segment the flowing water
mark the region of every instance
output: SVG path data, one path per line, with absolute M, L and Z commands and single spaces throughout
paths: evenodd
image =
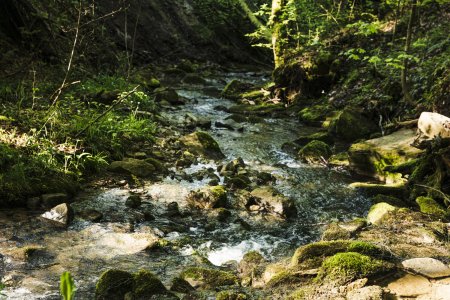
M 0 260 L 0 275 L 7 287 L 2 292 L 7 299 L 58 299 L 58 280 L 61 273 L 68 270 L 75 277 L 78 299 L 93 299 L 95 283 L 103 271 L 110 268 L 117 268 L 133 272 L 143 268 L 153 271 L 167 284 L 187 265 L 198 264 L 199 256 L 205 257 L 214 265 L 221 266 L 230 261 L 239 261 L 249 250 L 258 250 L 271 260 L 290 255 L 296 247 L 319 238 L 323 224 L 335 220 L 342 220 L 364 215 L 368 208 L 368 200 L 347 187 L 351 179 L 347 175 L 325 167 L 311 166 L 299 162 L 280 150 L 284 142 L 291 141 L 310 129 L 301 125 L 292 118 L 266 118 L 264 123 L 250 124 L 233 124 L 236 128 L 243 127 L 242 131 L 214 127 L 215 121 L 224 121 L 229 114 L 214 108 L 219 105 L 230 107 L 232 102 L 207 95 L 201 86 L 181 86 L 178 90 L 179 94 L 189 100 L 187 104 L 176 109 L 164 111 L 163 116 L 172 123 L 182 123 L 187 114 L 209 118 L 214 122 L 209 132 L 218 142 L 228 161 L 240 156 L 252 170 L 269 172 L 277 178 L 276 188 L 285 195 L 295 200 L 299 215 L 294 221 L 284 222 L 251 217 L 245 212 L 235 211 L 235 215 L 247 221 L 252 228 L 246 230 L 239 221 L 212 225 L 208 218 L 200 215 L 187 213 L 181 218 L 168 217 L 165 213 L 168 203 L 177 202 L 182 212 L 190 212 L 184 199 L 189 192 L 207 185 L 207 180 L 183 180 L 167 178 L 157 183 L 146 182 L 144 186 L 133 191 L 144 195 L 143 209 L 151 210 L 156 219 L 152 221 L 143 221 L 142 212 L 125 207 L 125 201 L 131 191 L 123 187 L 114 187 L 88 191 L 79 196 L 72 205 L 76 213 L 92 209 L 101 211 L 104 216 L 101 222 L 89 222 L 77 217 L 68 230 L 57 230 L 38 221 L 38 213 L 22 211 L 0 211 Z M 209 81 L 209 88 L 222 89 L 224 80 L 239 78 L 260 83 L 264 78 L 261 74 L 243 73 L 223 74 L 220 79 Z M 14 249 L 30 245 L 37 246 L 38 250 L 25 262 L 14 258 Z M 217 168 L 213 161 L 198 164 L 184 170 L 187 175 L 208 168 Z M 148 249 L 158 238 L 164 238 L 172 247 Z

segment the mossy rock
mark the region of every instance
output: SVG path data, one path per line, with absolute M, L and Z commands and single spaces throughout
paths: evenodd
M 323 159 L 328 160 L 332 154 L 332 151 L 329 145 L 321 141 L 314 140 L 309 143 L 305 146 L 301 148 L 298 154 L 298 155 L 301 159 L 310 163 L 318 163 L 323 162 Z
M 188 204 L 194 207 L 205 209 L 224 208 L 227 204 L 227 192 L 224 186 L 208 186 L 196 191 L 192 191 L 187 197 L 186 200 Z
M 253 105 L 247 104 L 243 104 L 232 106 L 228 109 L 228 112 L 234 114 L 242 114 L 249 115 L 264 116 L 271 115 L 277 112 L 285 111 L 285 107 L 281 104 L 267 104 L 263 103 L 265 104 L 259 104 Z
M 246 82 L 242 82 L 238 80 L 235 79 L 233 80 L 227 84 L 222 92 L 222 96 L 225 98 L 233 100 L 237 100 L 241 98 L 242 98 L 242 94 L 243 94 L 254 88 L 254 85 L 250 83 Z
M 222 291 L 217 294 L 216 296 L 216 300 L 246 300 L 251 299 L 245 294 L 237 291 L 227 290 L 226 291 Z
M 374 197 L 371 198 L 372 205 L 373 204 L 375 204 L 379 203 L 384 202 L 396 207 L 408 207 L 409 205 L 404 201 L 396 197 L 392 196 L 379 194 Z
M 325 230 L 322 235 L 321 240 L 325 241 L 340 240 L 346 240 L 351 238 L 351 233 L 338 225 L 337 223 L 330 223 Z
M 145 270 L 141 270 L 134 274 L 133 294 L 136 300 L 141 299 L 148 299 L 148 296 L 170 294 L 162 283 L 157 277 L 157 276 L 150 272 Z
M 325 131 L 321 131 L 315 133 L 304 136 L 302 136 L 295 140 L 294 142 L 300 146 L 304 146 L 311 142 L 315 140 L 323 142 L 327 144 L 331 144 L 333 143 L 333 139 L 331 135 L 327 132 Z
M 237 277 L 231 273 L 223 271 L 198 267 L 191 267 L 184 270 L 180 275 L 180 277 L 188 282 L 194 287 L 204 289 L 211 289 L 219 287 L 226 286 L 236 285 L 240 282 Z
M 388 256 L 386 252 L 380 248 L 370 243 L 361 241 L 339 240 L 334 241 L 324 241 L 312 243 L 298 248 L 291 259 L 291 267 L 312 268 L 319 267 L 324 259 L 337 253 L 351 251 L 360 253 L 366 255 L 377 257 L 383 257 Z
M 185 102 L 178 94 L 174 89 L 166 88 L 159 88 L 155 90 L 155 101 L 158 102 L 167 102 L 171 104 L 172 105 L 181 105 L 185 104 Z
M 416 202 L 419 206 L 421 212 L 427 214 L 435 216 L 439 218 L 444 219 L 448 218 L 449 215 L 443 207 L 436 202 L 433 198 L 421 196 L 423 197 L 417 197 Z
M 225 157 L 220 148 L 218 144 L 207 132 L 198 131 L 180 138 L 180 142 L 192 153 L 197 155 L 201 155 L 207 158 L 217 160 L 225 158 Z
M 97 300 L 123 300 L 125 296 L 128 292 L 132 292 L 134 284 L 134 278 L 131 273 L 115 269 L 111 269 L 104 272 L 101 276 L 96 285 L 95 298 Z
M 380 225 L 382 224 L 384 219 L 388 217 L 390 213 L 395 211 L 399 209 L 385 202 L 381 202 L 376 204 L 371 207 L 367 216 L 367 219 L 369 223 L 376 225 Z
M 349 185 L 350 187 L 359 190 L 369 196 L 385 195 L 390 196 L 394 196 L 399 198 L 404 199 L 408 191 L 405 183 L 387 184 L 370 183 L 362 182 L 355 182 Z
M 346 282 L 361 278 L 373 278 L 378 275 L 386 273 L 393 270 L 393 265 L 384 261 L 372 258 L 372 257 L 355 252 L 346 252 L 344 253 L 338 253 L 324 260 L 319 272 L 318 277 L 320 279 L 328 279 L 339 282 Z
M 298 112 L 299 121 L 308 125 L 317 126 L 321 126 L 322 123 L 330 112 L 330 108 L 326 105 L 315 105 L 313 106 L 307 107 Z
M 159 160 L 155 158 L 146 158 L 145 161 L 146 162 L 154 166 L 155 168 L 155 172 L 162 175 L 167 175 L 169 172 L 167 167 Z
M 238 269 L 242 276 L 249 276 L 255 273 L 256 270 L 266 261 L 262 254 L 257 251 L 251 251 L 246 253 L 243 257 L 243 259 L 239 262 Z
M 348 142 L 351 142 L 363 138 L 367 138 L 373 133 L 379 130 L 376 124 L 372 121 L 364 116 L 359 112 L 350 109 L 346 109 L 338 114 L 335 119 L 331 123 L 329 129 L 329 133 Z

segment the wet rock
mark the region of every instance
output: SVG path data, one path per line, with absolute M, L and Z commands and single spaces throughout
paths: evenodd
M 172 284 L 170 289 L 171 291 L 180 293 L 187 294 L 195 290 L 187 281 L 181 278 L 177 277 L 176 277 L 172 280 Z
M 295 140 L 294 143 L 300 146 L 304 146 L 313 141 L 317 140 L 327 144 L 331 144 L 333 143 L 333 139 L 331 135 L 327 132 L 318 132 L 304 136 L 302 136 Z
M 233 126 L 233 125 L 226 123 L 218 121 L 216 121 L 214 125 L 215 125 L 216 128 L 223 128 L 233 131 L 236 129 Z
M 409 259 L 402 262 L 402 267 L 413 272 L 424 276 L 429 278 L 433 278 L 450 277 L 450 268 L 439 260 L 431 258 L 412 258 L 414 259 Z
M 154 166 L 156 174 L 167 175 L 169 172 L 168 168 L 158 159 L 154 158 L 146 158 L 145 161 L 146 162 Z
M 337 223 L 332 223 L 328 225 L 326 229 L 323 233 L 321 238 L 323 241 L 340 240 L 346 240 L 351 238 L 351 233 L 338 225 Z
M 186 280 L 189 284 L 195 288 L 206 289 L 212 289 L 225 286 L 237 285 L 239 281 L 237 277 L 231 273 L 218 270 L 214 269 L 210 269 L 197 267 L 191 267 L 186 269 L 180 274 L 180 278 Z
M 134 299 L 148 299 L 156 295 L 171 295 L 162 283 L 157 277 L 157 276 L 150 272 L 145 270 L 141 270 L 133 275 L 134 279 L 133 292 Z M 177 297 L 173 297 L 174 299 L 178 299 Z
M 127 158 L 122 161 L 115 161 L 111 163 L 108 169 L 113 172 L 123 174 L 129 174 L 144 178 L 154 175 L 156 168 L 151 164 L 146 161 L 132 158 Z
M 232 215 L 230 211 L 228 209 L 222 208 L 218 208 L 213 211 L 213 214 L 219 222 L 224 222 L 228 220 L 231 216 Z
M 188 167 L 195 163 L 196 162 L 196 158 L 195 155 L 194 155 L 188 151 L 184 151 L 180 159 L 176 161 L 176 166 L 179 167 Z
M 51 194 L 45 194 L 41 196 L 42 204 L 45 208 L 50 208 L 58 205 L 64 203 L 68 202 L 68 195 L 65 193 L 53 193 Z
M 177 202 L 172 202 L 167 205 L 166 215 L 169 217 L 177 217 L 181 216 L 180 209 L 179 211 L 179 206 Z
M 63 227 L 67 227 L 73 220 L 74 216 L 74 212 L 72 208 L 69 204 L 65 203 L 58 205 L 41 215 L 40 218 L 45 221 L 56 226 Z
M 103 214 L 100 212 L 96 210 L 87 210 L 79 213 L 79 216 L 84 219 L 91 222 L 98 222 L 103 218 Z
M 246 189 L 251 183 L 251 181 L 248 176 L 242 175 L 238 175 L 231 177 L 227 177 L 225 178 L 225 182 L 226 186 L 233 190 L 238 189 Z
M 349 185 L 352 188 L 354 188 L 363 192 L 369 196 L 373 196 L 382 195 L 392 196 L 400 198 L 405 198 L 407 191 L 406 185 L 404 183 L 388 184 L 367 183 L 365 182 L 355 182 Z
M 399 209 L 389 204 L 383 202 L 373 205 L 370 209 L 367 218 L 368 222 L 375 225 L 381 225 L 383 221 L 384 218 L 388 216 L 390 212 L 397 211 L 395 210 Z
M 155 218 L 152 211 L 153 210 L 147 209 L 143 211 L 144 220 L 147 221 L 151 221 L 155 220 Z
M 172 105 L 183 105 L 186 103 L 185 102 L 178 94 L 174 89 L 160 88 L 155 90 L 156 95 L 155 96 L 155 101 L 157 102 L 161 102 L 165 101 Z
M 303 160 L 310 163 L 321 163 L 325 162 L 331 157 L 332 153 L 332 151 L 330 147 L 325 143 L 320 141 L 314 140 L 309 143 L 305 146 L 301 148 L 298 154 L 299 157 Z
M 192 153 L 198 155 L 205 156 L 203 157 L 216 160 L 225 158 L 218 144 L 208 133 L 204 132 L 198 131 L 180 138 L 180 142 Z
M 411 145 L 416 137 L 416 131 L 411 129 L 403 129 L 388 135 L 382 137 L 365 141 L 360 143 L 353 144 L 349 149 L 349 157 L 350 167 L 357 173 L 361 175 L 367 176 L 390 183 L 398 182 L 402 174 L 390 173 L 384 169 L 388 166 L 403 164 L 408 161 L 413 160 L 423 153 L 422 150 L 412 147 Z
M 277 180 L 276 179 L 272 174 L 265 172 L 258 172 L 257 174 L 256 183 L 259 185 L 266 185 L 272 183 L 273 183 Z
M 194 114 L 187 113 L 185 116 L 185 125 L 188 129 L 189 128 L 193 129 L 197 127 L 203 129 L 207 129 L 211 128 L 212 123 L 211 119 L 197 116 L 192 115 Z
M 225 290 L 227 291 L 222 291 L 216 294 L 216 300 L 242 300 L 249 299 L 247 295 L 244 293 L 236 291 L 230 290 Z
M 43 246 L 37 245 L 27 245 L 27 246 L 16 248 L 11 251 L 6 253 L 7 254 L 14 259 L 17 260 L 21 261 L 26 262 L 30 261 L 32 257 L 38 255 L 42 255 L 45 253 L 45 249 Z M 1 265 L 1 260 L 0 263 Z
M 363 138 L 367 138 L 373 133 L 379 130 L 377 125 L 369 119 L 364 116 L 359 112 L 350 109 L 346 109 L 338 114 L 335 118 L 331 123 L 329 129 L 329 133 L 350 142 Z
M 203 209 L 210 209 L 224 207 L 227 205 L 227 192 L 223 186 L 210 186 L 201 189 L 197 191 L 193 191 L 188 195 L 186 200 L 191 206 Z
M 225 98 L 233 100 L 237 100 L 241 98 L 241 94 L 242 94 L 255 87 L 254 86 L 254 85 L 250 83 L 240 81 L 235 79 L 228 83 L 222 92 L 222 96 Z
M 255 189 L 250 193 L 250 197 L 246 203 L 246 207 L 250 207 L 252 205 L 257 205 L 264 208 L 264 212 L 265 211 L 275 216 L 283 218 L 293 218 L 297 216 L 297 209 L 294 202 L 290 199 L 281 194 L 272 187 L 268 186 L 263 187 L 259 187 Z
M 142 204 L 142 200 L 140 196 L 138 195 L 130 195 L 127 199 L 125 203 L 125 204 L 127 207 L 135 209 L 140 207 Z
M 384 300 L 385 298 L 383 289 L 379 286 L 372 285 L 374 286 L 368 286 L 357 289 L 349 292 L 346 297 L 347 300 Z

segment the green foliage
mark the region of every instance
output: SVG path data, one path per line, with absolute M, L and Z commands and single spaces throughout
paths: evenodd
M 74 299 L 75 291 L 75 284 L 73 279 L 70 273 L 69 272 L 65 272 L 61 275 L 60 282 L 60 293 L 61 295 L 63 300 L 70 300 Z

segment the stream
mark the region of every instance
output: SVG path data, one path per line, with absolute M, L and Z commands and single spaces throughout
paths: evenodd
M 242 127 L 244 131 L 215 127 L 215 121 L 224 122 L 229 113 L 215 109 L 218 105 L 229 107 L 235 104 L 231 101 L 206 95 L 204 86 L 182 85 L 177 88 L 179 95 L 187 99 L 187 104 L 173 109 L 166 109 L 161 115 L 174 124 L 181 124 L 187 114 L 209 118 L 213 124 L 209 132 L 217 141 L 226 157 L 225 162 L 241 157 L 249 169 L 271 173 L 277 179 L 274 186 L 286 196 L 294 200 L 298 211 L 298 217 L 291 221 L 275 221 L 251 216 L 245 211 L 233 211 L 234 217 L 245 221 L 251 228 L 244 228 L 240 222 L 213 223 L 207 217 L 190 214 L 185 199 L 189 192 L 208 185 L 208 180 L 186 180 L 168 177 L 160 182 L 145 182 L 143 186 L 131 190 L 120 186 L 86 191 L 77 197 L 72 205 L 76 216 L 74 221 L 67 230 L 55 229 L 37 220 L 40 213 L 21 210 L 0 210 L 0 277 L 4 278 L 5 289 L 1 291 L 6 299 L 59 299 L 59 277 L 65 271 L 69 271 L 75 279 L 77 299 L 93 299 L 96 282 L 103 271 L 113 268 L 134 272 L 140 269 L 147 269 L 157 274 L 166 285 L 186 266 L 198 264 L 202 256 L 215 266 L 227 266 L 232 261 L 239 261 L 247 251 L 258 250 L 269 260 L 273 261 L 291 255 L 298 246 L 318 239 L 325 224 L 331 221 L 344 220 L 365 215 L 369 207 L 368 199 L 347 187 L 353 178 L 343 172 L 324 167 L 304 164 L 281 150 L 281 145 L 312 129 L 298 123 L 295 118 L 265 118 L 265 122 L 232 124 L 237 129 Z M 207 81 L 208 89 L 215 88 L 219 90 L 233 78 L 260 83 L 267 79 L 264 74 L 252 73 L 227 73 Z M 131 191 L 144 195 L 142 209 L 151 210 L 156 219 L 150 221 L 144 221 L 140 212 L 124 205 Z M 38 248 L 26 262 L 11 258 L 10 254 L 15 248 L 31 245 Z M 102 212 L 104 216 L 101 222 L 91 222 L 78 217 L 79 212 L 94 209 Z M 217 162 L 203 161 L 183 170 L 188 175 L 209 168 L 217 169 Z M 166 215 L 167 205 L 172 202 L 177 202 L 181 212 L 188 212 L 182 217 L 175 218 Z M 146 250 L 152 238 L 156 240 L 162 238 L 172 246 Z

